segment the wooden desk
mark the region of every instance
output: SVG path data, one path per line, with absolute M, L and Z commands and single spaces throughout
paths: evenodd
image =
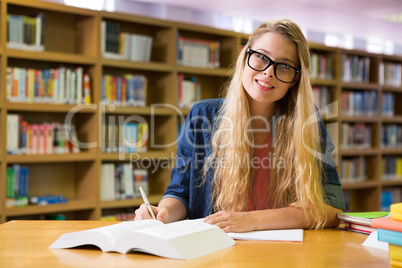
M 104 253 L 95 247 L 75 249 L 49 249 L 48 246 L 56 240 L 61 234 L 109 225 L 116 222 L 88 221 L 12 221 L 0 225 L 0 267 L 38 267 L 42 268 L 49 267 L 78 267 L 82 268 L 91 267 L 159 267 L 163 268 L 174 267 L 249 267 L 253 268 L 260 267 L 305 267 L 309 268 L 316 267 L 366 267 L 373 267 L 378 268 L 390 266 L 387 251 L 361 246 L 367 235 L 334 229 L 333 230 L 305 231 L 303 243 L 260 242 L 238 241 L 236 246 L 188 261 L 168 259 L 139 253 L 132 254 Z

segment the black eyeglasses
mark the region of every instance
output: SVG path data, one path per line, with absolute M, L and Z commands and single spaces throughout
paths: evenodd
M 274 66 L 274 74 L 276 78 L 280 81 L 286 83 L 292 83 L 301 72 L 301 70 L 284 63 L 275 62 L 267 56 L 257 51 L 248 48 L 247 52 L 248 56 L 247 63 L 250 68 L 256 71 L 264 71 L 272 65 Z

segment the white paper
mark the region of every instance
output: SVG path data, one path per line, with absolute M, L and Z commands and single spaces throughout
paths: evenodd
M 257 231 L 242 233 L 228 233 L 228 235 L 234 239 L 247 240 L 255 240 L 274 241 L 303 242 L 303 229 L 285 229 L 283 230 L 273 230 L 261 231 Z
M 362 244 L 364 246 L 376 248 L 388 251 L 389 250 L 388 243 L 389 242 L 379 241 L 378 238 L 378 233 L 377 231 L 373 231 L 369 236 Z

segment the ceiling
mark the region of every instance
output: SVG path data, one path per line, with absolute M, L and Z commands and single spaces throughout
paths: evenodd
M 242 16 L 252 18 L 253 20 L 260 21 L 283 18 L 289 18 L 295 21 L 302 27 L 308 30 L 326 33 L 343 34 L 351 34 L 358 38 L 364 39 L 369 36 L 390 40 L 399 45 L 402 45 L 402 24 L 397 24 L 384 21 L 382 18 L 391 14 L 398 13 L 402 13 L 402 0 L 201 0 L 197 1 L 189 0 L 129 0 L 131 1 L 161 4 L 183 7 L 194 10 L 207 11 L 235 16 Z

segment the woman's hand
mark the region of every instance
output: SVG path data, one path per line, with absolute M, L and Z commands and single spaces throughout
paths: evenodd
M 156 220 L 166 223 L 170 222 L 170 218 L 169 216 L 168 209 L 166 208 L 161 208 L 153 206 L 151 206 L 151 208 L 156 218 Z M 139 220 L 152 219 L 152 217 L 149 212 L 145 204 L 142 204 L 135 212 L 135 216 L 134 220 Z
M 220 227 L 225 233 L 232 232 L 244 232 L 256 230 L 256 219 L 253 218 L 255 213 L 249 212 L 239 212 L 221 211 L 214 214 L 207 216 L 204 220 L 204 222 Z

